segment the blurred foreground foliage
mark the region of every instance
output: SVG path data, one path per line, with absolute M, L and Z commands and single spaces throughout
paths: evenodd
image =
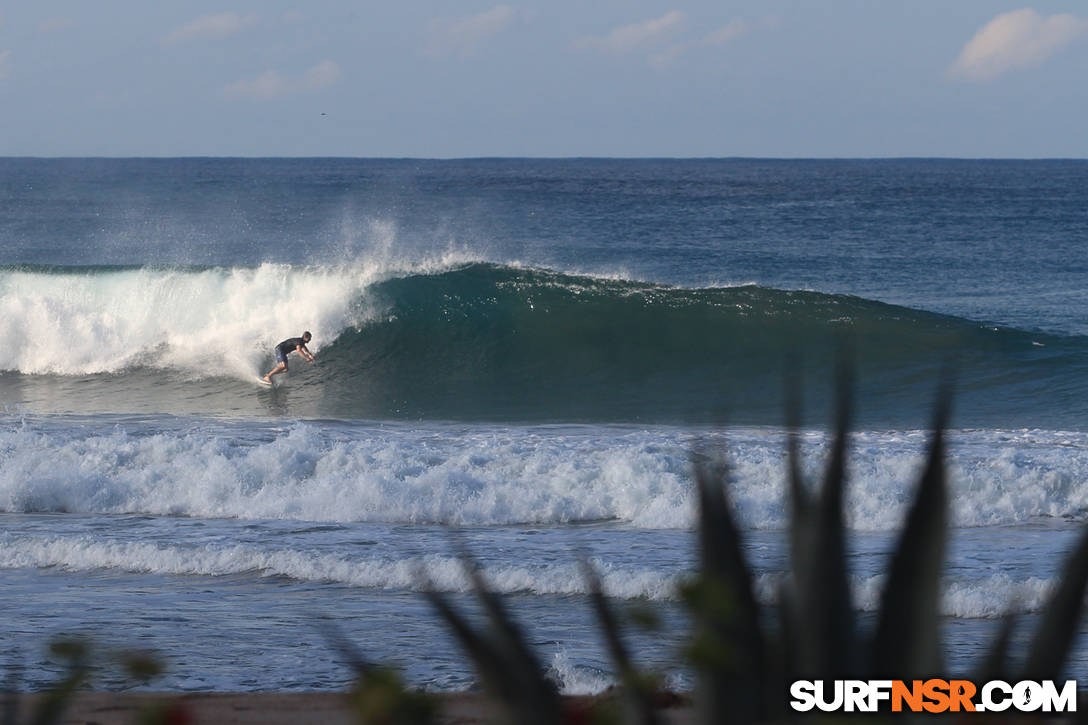
M 873 632 L 860 632 L 851 603 L 844 509 L 852 402 L 851 375 L 844 371 L 839 374 L 837 414 L 826 469 L 819 486 L 811 486 L 802 476 L 797 405 L 791 405 L 788 430 L 789 571 L 779 587 L 778 607 L 760 606 L 755 594 L 753 572 L 744 555 L 743 536 L 728 498 L 729 468 L 724 450 L 696 450 L 693 454 L 694 479 L 698 495 L 698 570 L 680 592 L 694 622 L 685 652 L 698 677 L 692 696 L 696 722 L 746 724 L 790 719 L 788 685 L 797 679 L 927 679 L 945 670 L 939 603 L 948 527 L 948 488 L 945 463 L 945 436 L 951 395 L 948 381 L 939 390 L 924 469 L 915 485 L 914 498 L 890 560 Z M 468 554 L 462 556 L 487 619 L 487 626 L 474 630 L 438 591 L 427 593 L 474 663 L 483 688 L 513 723 L 616 722 L 650 725 L 661 721 L 660 706 L 672 702 L 655 677 L 638 667 L 624 645 L 616 617 L 603 594 L 597 573 L 583 561 L 583 569 L 599 624 L 619 682 L 616 697 L 605 697 L 581 713 L 565 710 L 543 668 L 525 643 L 526 639 L 497 596 L 489 590 Z M 1013 618 L 1006 617 L 974 675 L 977 680 L 1059 680 L 1078 628 L 1088 576 L 1088 531 L 1070 555 L 1025 651 L 1015 664 L 1008 651 Z M 1013 713 L 996 719 L 1024 718 Z
M 49 643 L 49 657 L 62 671 L 57 680 L 25 713 L 17 693 L 20 688 L 20 671 L 14 667 L 8 674 L 3 698 L 2 725 L 54 725 L 63 721 L 66 710 L 77 692 L 94 685 L 94 676 L 104 670 L 117 671 L 126 683 L 133 686 L 150 684 L 166 670 L 163 661 L 153 653 L 140 650 L 114 650 L 95 646 L 89 637 L 57 637 Z M 183 718 L 179 719 L 176 707 L 165 701 L 151 706 L 140 714 L 140 723 L 151 725 L 182 725 L 187 721 Z

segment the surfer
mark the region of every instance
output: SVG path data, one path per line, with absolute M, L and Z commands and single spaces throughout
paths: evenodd
M 278 362 L 277 366 L 262 377 L 264 381 L 271 384 L 271 376 L 288 370 L 288 354 L 296 351 L 309 363 L 313 363 L 315 359 L 305 345 L 312 339 L 310 331 L 305 331 L 301 337 L 290 338 L 279 343 L 275 348 L 275 355 Z

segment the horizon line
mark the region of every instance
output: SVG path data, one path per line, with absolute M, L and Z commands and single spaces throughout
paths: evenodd
M 47 155 L 25 154 L 14 155 L 0 154 L 0 160 L 255 160 L 306 160 L 373 161 L 1088 161 L 1088 157 L 1064 156 L 929 156 L 922 155 L 886 156 L 632 156 L 588 156 L 584 155 L 562 156 L 510 156 L 494 155 L 472 156 L 399 156 L 267 155 L 207 155 L 203 154 L 183 155 Z

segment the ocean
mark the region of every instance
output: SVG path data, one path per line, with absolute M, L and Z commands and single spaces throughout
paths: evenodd
M 106 651 L 136 647 L 160 653 L 168 669 L 151 689 L 233 691 L 331 690 L 346 687 L 353 677 L 323 633 L 330 621 L 370 660 L 399 665 L 412 685 L 438 691 L 472 687 L 472 667 L 421 594 L 427 580 L 471 613 L 473 599 L 456 552 L 463 541 L 524 625 L 537 652 L 565 693 L 597 692 L 615 681 L 577 563 L 588 555 L 619 611 L 654 609 L 665 625 L 660 633 L 627 628 L 640 660 L 682 689 L 693 682 L 682 653 L 689 626 L 676 589 L 695 566 L 692 448 L 721 444 L 731 461 L 731 493 L 761 600 L 772 606 L 786 563 L 784 381 L 802 386 L 805 471 L 814 482 L 825 464 L 837 358 L 853 360 L 856 396 L 846 509 L 854 600 L 862 627 L 871 624 L 891 550 L 919 473 L 942 370 L 956 370 L 949 454 L 952 528 L 941 610 L 949 671 L 966 674 L 982 658 L 1005 613 L 1020 613 L 1022 644 L 1088 514 L 1088 162 L 956 160 L 689 160 L 7 159 L 0 160 L 0 571 L 5 585 L 0 667 L 19 671 L 21 689 L 42 689 L 63 669 L 46 645 L 56 636 L 85 635 Z M 295 356 L 274 390 L 257 385 L 277 342 L 312 331 L 313 366 Z M 1067 674 L 1088 681 L 1088 646 L 1081 628 Z M 122 690 L 133 685 L 105 666 L 94 686 Z

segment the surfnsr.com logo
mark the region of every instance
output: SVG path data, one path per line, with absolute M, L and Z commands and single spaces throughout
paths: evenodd
M 905 680 L 797 680 L 790 687 L 790 707 L 797 712 L 808 712 L 815 709 L 825 712 L 908 712 L 923 713 L 966 712 L 1077 712 L 1077 692 L 1075 679 L 1060 684 L 1051 681 L 1023 681 L 1012 683 L 996 680 L 977 685 L 969 680 Z

